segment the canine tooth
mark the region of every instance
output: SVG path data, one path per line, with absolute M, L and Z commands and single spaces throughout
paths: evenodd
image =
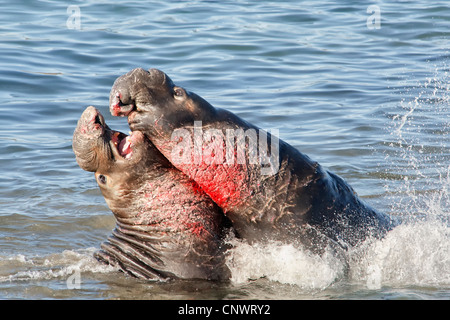
M 119 138 L 118 138 L 120 134 L 119 132 L 114 132 L 113 137 L 113 142 L 115 146 L 117 146 L 119 141 Z

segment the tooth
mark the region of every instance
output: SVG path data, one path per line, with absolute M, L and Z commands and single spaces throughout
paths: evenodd
M 120 134 L 119 132 L 115 132 L 113 135 L 113 141 L 115 146 L 119 145 L 118 144 L 119 138 L 118 138 Z

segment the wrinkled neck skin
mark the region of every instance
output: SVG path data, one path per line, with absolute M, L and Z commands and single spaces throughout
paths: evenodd
M 103 193 L 108 204 L 117 219 L 117 226 L 107 243 L 102 244 L 102 251 L 97 254 L 97 258 L 119 267 L 124 271 L 137 277 L 147 279 L 167 279 L 171 278 L 221 280 L 228 279 L 229 272 L 224 263 L 223 254 L 225 249 L 222 245 L 222 218 L 220 209 L 202 193 L 193 193 L 193 184 L 188 179 L 181 177 L 179 172 L 172 168 L 152 168 L 141 175 L 147 178 L 140 182 L 138 177 L 130 177 L 132 186 L 128 183 L 124 183 L 113 196 Z

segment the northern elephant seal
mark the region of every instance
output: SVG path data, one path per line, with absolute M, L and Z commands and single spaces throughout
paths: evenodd
M 73 136 L 73 148 L 79 166 L 84 170 L 94 172 L 96 180 L 109 207 L 114 214 L 117 224 L 112 234 L 95 255 L 98 259 L 118 267 L 126 273 L 145 279 L 167 279 L 171 278 L 224 280 L 229 278 L 230 272 L 224 262 L 224 246 L 222 240 L 222 235 L 226 228 L 226 221 L 220 208 L 191 180 L 171 165 L 141 132 L 135 131 L 128 135 L 110 129 L 99 111 L 93 107 L 88 107 L 81 116 Z
M 168 75 L 157 69 L 146 70 L 137 68 L 116 79 L 110 93 L 110 110 L 113 116 L 128 116 L 128 122 L 132 131 L 138 130 L 143 132 L 172 164 L 195 181 L 222 209 L 242 238 L 252 240 L 271 239 L 285 241 L 297 241 L 313 248 L 319 248 L 331 240 L 343 247 L 354 246 L 370 236 L 382 236 L 394 226 L 393 220 L 386 214 L 374 210 L 359 198 L 351 186 L 338 176 L 330 172 L 293 147 L 226 110 L 214 107 L 198 95 L 175 85 Z

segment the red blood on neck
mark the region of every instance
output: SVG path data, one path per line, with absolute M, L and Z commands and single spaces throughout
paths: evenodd
M 226 212 L 242 204 L 250 194 L 249 181 L 247 167 L 242 165 L 234 165 L 220 164 L 208 165 L 203 163 L 200 165 L 185 165 L 179 168 L 197 182 L 204 192 L 208 194 L 215 203 L 217 204 Z

